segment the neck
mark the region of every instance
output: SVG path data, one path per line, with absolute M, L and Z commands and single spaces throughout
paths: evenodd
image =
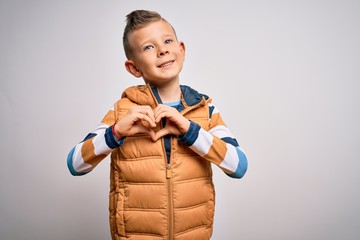
M 179 84 L 174 84 L 172 85 L 158 86 L 157 89 L 162 102 L 166 103 L 167 102 L 174 102 L 180 100 L 181 96 L 181 90 Z

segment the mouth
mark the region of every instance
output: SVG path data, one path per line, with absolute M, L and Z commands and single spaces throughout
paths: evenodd
M 158 68 L 162 68 L 170 66 L 173 64 L 174 60 L 170 60 L 172 61 L 168 61 L 164 63 L 162 63 L 162 64 L 158 66 Z

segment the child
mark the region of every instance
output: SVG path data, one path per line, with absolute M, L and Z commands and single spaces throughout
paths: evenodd
M 156 12 L 141 10 L 136 10 L 127 15 L 127 24 L 124 32 L 123 43 L 127 60 L 125 64 L 127 71 L 137 78 L 143 77 L 146 85 L 130 87 L 124 91 L 121 97 L 108 112 L 99 126 L 80 143 L 73 148 L 68 156 L 68 168 L 73 175 L 83 175 L 91 171 L 102 160 L 111 153 L 110 193 L 110 224 L 112 239 L 193 239 L 198 240 L 211 238 L 213 226 L 215 192 L 212 177 L 211 163 L 218 165 L 229 177 L 242 178 L 247 169 L 247 159 L 236 140 L 223 121 L 218 111 L 211 103 L 211 98 L 179 83 L 179 76 L 185 56 L 185 44 L 179 41 L 172 26 Z

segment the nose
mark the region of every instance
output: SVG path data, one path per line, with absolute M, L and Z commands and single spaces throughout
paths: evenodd
M 159 47 L 158 56 L 161 57 L 166 55 L 170 52 L 169 51 L 166 46 L 162 45 L 164 46 Z

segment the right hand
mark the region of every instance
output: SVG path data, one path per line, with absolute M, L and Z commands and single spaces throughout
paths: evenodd
M 115 124 L 114 129 L 119 137 L 122 138 L 128 136 L 133 136 L 139 133 L 144 133 L 149 135 L 153 140 L 155 136 L 154 128 L 156 127 L 154 113 L 150 106 L 136 106 L 131 108 L 130 108 L 125 116 Z

